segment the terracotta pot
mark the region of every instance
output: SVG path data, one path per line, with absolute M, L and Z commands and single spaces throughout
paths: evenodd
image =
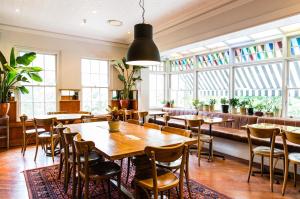
M 231 113 L 233 114 L 237 114 L 237 108 L 233 107 L 231 109 Z
M 215 108 L 214 110 L 214 105 L 210 105 L 209 108 L 210 112 L 214 112 Z
M 10 103 L 0 103 L 0 117 L 6 116 L 7 115 L 9 111 Z
M 118 120 L 116 121 L 108 121 L 109 127 L 109 131 L 112 132 L 118 132 L 119 131 L 120 121 Z
M 209 112 L 210 106 L 208 105 L 204 105 L 204 111 Z
M 122 99 L 121 101 L 120 99 L 120 104 L 122 109 L 127 109 L 129 105 L 129 100 L 127 99 Z
M 245 115 L 246 115 L 247 109 L 245 108 L 240 108 L 240 114 Z
M 274 117 L 274 113 L 272 112 L 266 112 L 266 116 L 269 117 Z
M 257 111 L 253 114 L 255 114 L 255 116 L 259 116 L 260 117 L 264 115 L 265 114 L 261 111 Z

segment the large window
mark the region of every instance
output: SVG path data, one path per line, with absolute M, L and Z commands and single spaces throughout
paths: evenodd
M 29 117 L 33 117 L 37 115 L 43 115 L 49 112 L 56 111 L 56 55 L 50 54 L 44 54 L 38 53 L 36 58 L 31 65 L 34 66 L 38 66 L 43 68 L 43 71 L 40 72 L 40 76 L 43 78 L 43 82 L 38 82 L 32 81 L 28 83 L 21 83 L 28 88 L 30 94 L 20 94 L 20 114 L 25 114 L 29 116 Z M 24 52 L 20 52 L 20 56 L 24 54 Z
M 152 73 L 151 71 L 150 75 L 149 80 L 150 78 L 149 85 L 149 96 L 150 106 L 151 108 L 160 107 L 162 106 L 164 99 L 164 76 L 166 75 L 159 73 Z
M 288 92 L 288 108 L 287 106 L 288 113 L 287 111 L 288 116 L 293 116 L 300 117 L 300 61 L 293 61 L 289 62 L 289 73 Z
M 191 73 L 186 73 L 184 74 L 172 74 L 171 77 L 171 92 L 170 99 L 175 101 L 175 106 L 180 107 L 191 107 L 191 103 L 193 98 L 193 74 Z
M 105 113 L 108 103 L 108 61 L 97 60 L 93 59 L 81 59 L 82 89 L 82 110 L 91 112 L 94 114 L 98 114 Z

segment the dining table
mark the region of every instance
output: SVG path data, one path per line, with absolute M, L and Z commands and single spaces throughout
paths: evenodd
M 227 122 L 231 123 L 235 120 L 231 118 L 212 117 L 205 116 L 199 115 L 176 115 L 174 116 L 170 116 L 171 119 L 181 120 L 185 121 L 186 129 L 187 127 L 187 121 L 190 120 L 201 120 L 206 124 L 209 126 L 209 136 L 212 137 L 212 126 L 216 124 L 229 123 Z M 203 155 L 207 155 L 209 160 L 213 161 L 213 157 L 219 157 L 223 159 L 225 159 L 225 156 L 222 154 L 213 151 L 212 142 L 210 142 L 208 152 L 203 152 Z
M 185 137 L 175 134 L 138 125 L 120 121 L 119 131 L 115 132 L 109 132 L 109 126 L 107 121 L 102 122 L 84 123 L 72 124 L 64 125 L 64 127 L 69 128 L 71 132 L 77 132 L 81 134 L 82 139 L 89 141 L 94 141 L 96 150 L 101 154 L 107 159 L 111 161 L 119 160 L 125 158 L 131 157 L 135 157 L 133 162 L 135 166 L 135 176 L 147 176 L 147 172 L 151 177 L 151 164 L 149 164 L 149 159 L 145 155 L 144 150 L 146 146 L 164 147 L 182 143 L 189 145 L 196 144 L 198 139 Z M 133 197 L 128 191 L 125 187 L 120 187 L 122 191 L 131 198 Z
M 77 120 L 80 120 L 82 116 L 86 116 L 90 114 L 71 113 L 65 113 L 63 114 L 55 114 L 41 115 L 35 116 L 35 118 L 40 119 L 56 118 L 56 120 L 65 124 L 69 123 L 73 123 Z
M 166 114 L 167 114 L 167 112 L 154 110 L 150 110 L 148 113 L 148 115 L 153 117 L 154 122 L 155 124 L 157 116 L 162 116 Z

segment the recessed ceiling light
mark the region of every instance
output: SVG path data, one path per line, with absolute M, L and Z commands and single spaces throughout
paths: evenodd
M 107 20 L 107 23 L 113 26 L 120 26 L 124 23 L 118 20 Z
M 95 14 L 98 12 L 95 10 L 93 10 L 92 13 Z
M 252 40 L 248 37 L 244 36 L 243 37 L 239 37 L 237 38 L 226 40 L 226 43 L 231 44 L 235 44 L 249 41 Z
M 267 31 L 256 33 L 249 36 L 254 39 L 259 39 L 267 37 L 276 35 L 280 35 L 282 33 L 277 29 L 272 29 Z
M 20 11 L 19 7 L 18 9 L 17 7 L 15 10 L 16 13 L 19 13 Z

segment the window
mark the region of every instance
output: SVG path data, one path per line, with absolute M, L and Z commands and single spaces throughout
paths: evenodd
M 160 107 L 162 106 L 162 102 L 164 101 L 164 74 L 156 73 L 150 73 L 150 75 L 149 80 L 150 78 L 149 85 L 149 96 L 150 106 L 151 108 Z
M 21 83 L 28 88 L 30 94 L 20 94 L 20 114 L 25 114 L 29 116 L 29 117 L 33 117 L 37 115 L 43 115 L 49 112 L 56 111 L 56 55 L 47 54 L 43 54 L 37 53 L 36 58 L 31 65 L 34 66 L 38 66 L 43 68 L 43 71 L 40 72 L 40 76 L 43 78 L 43 82 L 38 82 L 32 81 L 28 83 Z M 22 55 L 26 52 L 20 52 L 20 55 Z
M 198 67 L 200 68 L 205 67 L 216 66 L 225 65 L 229 64 L 229 52 L 228 50 L 226 51 L 211 53 L 204 55 L 199 55 L 195 56 L 197 57 Z
M 195 64 L 194 62 L 194 58 L 190 57 L 186 58 L 184 58 L 176 60 L 174 60 L 170 61 L 171 69 L 171 71 L 188 71 L 193 69 Z
M 289 62 L 289 72 L 288 91 L 288 108 L 287 106 L 288 113 L 287 111 L 288 116 L 299 117 L 300 117 L 300 61 L 293 61 Z
M 198 72 L 197 74 L 198 78 L 197 82 L 198 84 L 198 97 L 199 101 L 201 101 L 205 103 L 208 103 L 210 99 L 216 99 L 216 108 L 220 107 L 220 99 L 223 97 L 229 98 L 229 69 L 223 69 L 221 70 L 215 70 Z
M 108 105 L 108 61 L 104 61 L 91 59 L 81 59 L 82 89 L 82 110 L 91 112 L 94 114 L 98 114 L 105 113 Z
M 191 73 L 187 73 L 185 74 L 172 74 L 171 77 L 171 100 L 174 100 L 175 104 L 175 106 L 180 107 L 191 107 L 191 105 L 193 97 L 193 74 Z

